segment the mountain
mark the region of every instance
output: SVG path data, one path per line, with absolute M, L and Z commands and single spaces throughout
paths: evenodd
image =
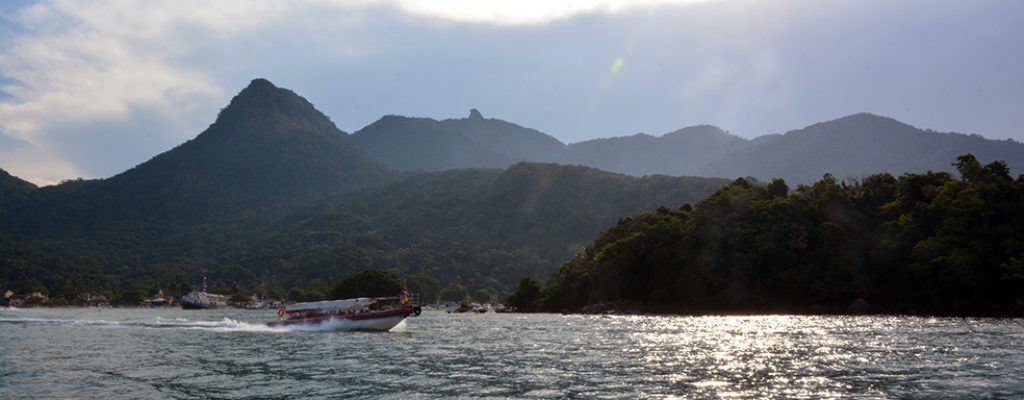
M 983 160 L 1006 159 L 1012 169 L 1020 169 L 1021 143 L 989 140 L 975 136 L 934 133 L 871 114 L 858 114 L 779 135 L 744 140 L 712 126 L 690 127 L 658 137 L 646 135 L 597 140 L 566 146 L 542 133 L 472 112 L 468 118 L 442 121 L 390 116 L 348 136 L 301 96 L 259 78 L 235 96 L 210 127 L 191 140 L 109 179 L 68 181 L 56 186 L 39 188 L 0 172 L 0 287 L 44 291 L 69 300 L 86 290 L 113 295 L 171 287 L 178 295 L 204 268 L 226 293 L 256 292 L 277 297 L 289 289 L 312 288 L 322 292 L 349 274 L 372 268 L 400 272 L 423 293 L 436 293 L 439 285 L 459 284 L 496 293 L 506 292 L 522 276 L 543 277 L 577 254 L 594 236 L 623 217 L 657 209 L 659 214 L 693 209 L 682 205 L 707 197 L 728 180 L 666 176 L 672 174 L 772 177 L 781 176 L 797 182 L 829 171 L 840 178 L 886 168 L 896 173 L 916 169 L 949 170 L 950 152 L 971 151 Z M 532 158 L 557 158 L 564 163 L 590 164 L 643 176 L 637 177 L 589 167 L 514 161 Z M 374 158 L 379 151 L 386 161 L 433 172 L 396 171 Z M 489 163 L 503 168 L 444 169 L 474 163 Z M 772 183 L 770 193 L 786 193 L 785 184 Z M 710 218 L 709 227 L 720 225 L 723 219 Z
M 87 222 L 147 218 L 176 223 L 204 221 L 233 213 L 338 191 L 351 191 L 373 184 L 393 174 L 388 168 L 354 145 L 349 137 L 305 99 L 264 79 L 255 79 L 222 110 L 214 123 L 196 137 L 129 170 L 107 179 L 81 182 L 44 189 L 46 199 L 33 207 L 55 209 L 66 215 L 64 222 L 81 225 Z M 41 230 L 47 225 L 36 223 Z
M 132 169 L 105 181 L 99 188 L 104 191 L 116 192 L 146 203 L 200 199 L 211 214 L 235 208 L 369 185 L 388 176 L 390 172 L 386 167 L 355 146 L 347 135 L 310 103 L 290 90 L 279 88 L 264 79 L 257 79 L 233 98 L 211 126 L 195 138 Z M 166 210 L 175 213 L 188 210 Z
M 221 292 L 248 290 L 274 297 L 291 288 L 314 288 L 322 292 L 344 277 L 368 269 L 385 269 L 401 273 L 413 282 L 433 282 L 431 288 L 456 282 L 475 290 L 484 289 L 494 294 L 506 292 L 523 276 L 544 277 L 620 216 L 651 210 L 663 205 L 673 207 L 703 198 L 724 184 L 725 180 L 660 176 L 638 178 L 585 167 L 550 164 L 518 163 L 507 169 L 470 169 L 399 175 L 357 194 L 341 193 L 267 209 L 254 208 L 182 226 L 144 217 L 113 219 L 94 217 L 87 222 L 54 206 L 35 218 L 61 228 L 71 217 L 75 228 L 19 231 L 0 215 L 0 287 L 32 288 L 70 299 L 81 291 L 90 290 L 113 295 L 127 291 L 152 291 L 163 287 L 180 296 L 182 286 L 205 270 Z M 63 197 L 67 208 L 75 209 L 76 197 Z M 429 298 L 438 294 L 416 286 Z
M 578 251 L 601 230 L 614 223 L 621 215 L 697 201 L 725 184 L 725 180 L 658 176 L 638 178 L 585 167 L 530 163 L 518 163 L 506 169 L 470 169 L 414 174 L 389 182 L 351 202 L 310 206 L 281 219 L 274 227 L 274 235 L 248 244 L 223 265 L 238 264 L 240 269 L 258 271 L 262 265 L 303 265 L 291 272 L 302 281 L 344 276 L 369 268 L 391 269 L 407 276 L 427 276 L 444 283 L 459 282 L 471 288 L 485 288 L 494 293 L 506 291 L 522 276 L 545 276 Z
M 941 133 L 920 129 L 893 119 L 866 113 L 860 113 L 830 121 L 814 124 L 805 128 L 753 141 L 750 146 L 708 165 L 704 172 L 717 171 L 713 176 L 753 176 L 763 180 L 781 176 L 790 182 L 807 183 L 830 173 L 839 178 L 861 177 L 880 172 L 888 172 L 897 175 L 910 172 L 941 171 L 957 173 L 950 161 L 962 154 L 971 153 L 981 160 L 989 161 L 1004 160 L 1015 171 L 1024 167 L 1024 144 L 1010 140 L 999 141 L 986 139 L 980 136 L 954 133 Z
M 622 137 L 590 140 L 569 145 L 568 150 L 562 160 L 567 163 L 592 166 L 606 170 L 634 175 L 661 174 L 679 176 L 725 176 L 705 169 L 706 165 L 748 146 L 748 141 L 712 125 L 701 125 L 681 129 L 658 137 L 644 134 Z
M 416 171 L 435 171 L 464 168 L 503 168 L 520 161 L 532 161 L 547 162 L 559 160 L 565 146 L 555 138 L 538 131 L 497 119 L 485 119 L 477 109 L 472 109 L 467 118 L 438 121 L 433 119 L 396 116 L 386 116 L 353 134 L 352 138 L 359 146 L 396 169 Z
M 695 201 L 724 184 L 724 180 L 659 176 L 640 178 L 584 167 L 519 162 L 505 169 L 470 169 L 419 173 L 393 171 L 355 145 L 360 135 L 347 136 L 303 98 L 259 78 L 235 96 L 210 127 L 189 141 L 109 179 L 70 181 L 36 190 L 5 174 L 0 177 L 5 193 L 29 193 L 0 214 L 0 287 L 44 292 L 71 302 L 84 291 L 131 298 L 130 294 L 164 288 L 177 297 L 205 269 L 218 292 L 238 294 L 255 292 L 281 298 L 284 291 L 313 288 L 321 293 L 349 274 L 372 268 L 402 272 L 419 288 L 455 283 L 496 293 L 506 291 L 524 274 L 540 277 L 552 271 L 600 231 L 622 215 Z M 555 148 L 562 145 L 541 133 L 500 121 L 487 120 L 476 111 L 467 119 L 442 121 L 384 118 L 380 123 L 437 126 L 440 131 L 457 132 L 475 152 L 494 142 L 493 151 L 513 159 L 533 148 Z M 292 299 L 319 297 L 310 293 Z
M 792 183 L 808 183 L 828 173 L 840 178 L 860 177 L 879 172 L 898 174 L 932 170 L 956 173 L 949 161 L 962 153 L 972 153 L 982 160 L 1006 160 L 1012 169 L 1024 166 L 1024 144 L 1009 140 L 999 141 L 985 139 L 981 136 L 923 130 L 890 118 L 864 113 L 852 115 L 781 134 L 767 135 L 747 140 L 710 125 L 688 127 L 659 136 L 643 134 L 592 140 L 566 145 L 543 133 L 503 121 L 484 118 L 474 111 L 468 119 L 439 121 L 422 118 L 386 117 L 354 134 L 358 144 L 396 169 L 432 171 L 476 167 L 504 167 L 518 160 L 553 162 L 588 166 L 638 176 L 653 174 L 734 178 L 750 176 L 763 180 L 783 178 Z
M 0 169 L 0 213 L 11 203 L 22 201 L 32 195 L 38 188 L 33 184 L 11 175 L 3 169 Z

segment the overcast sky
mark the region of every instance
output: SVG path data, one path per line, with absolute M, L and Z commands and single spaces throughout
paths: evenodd
M 0 1 L 0 168 L 41 185 L 75 177 L 96 178 L 112 176 L 197 135 L 213 121 L 218 111 L 254 77 L 264 77 L 307 98 L 344 130 L 351 133 L 387 114 L 459 119 L 476 107 L 485 115 L 541 130 L 565 142 L 646 132 L 657 135 L 695 124 L 714 124 L 746 138 L 781 132 L 863 111 L 889 116 L 922 128 L 980 134 L 990 138 L 1024 140 L 1024 1 L 1008 0 L 810 0 L 494 1 L 355 0 L 349 1 Z

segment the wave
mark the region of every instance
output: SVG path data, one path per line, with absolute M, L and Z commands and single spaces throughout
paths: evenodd
M 219 321 L 192 321 L 183 318 L 165 319 L 158 317 L 155 326 L 161 328 L 174 328 L 185 329 L 206 330 L 222 332 L 285 332 L 288 330 L 283 328 L 270 327 L 262 323 L 249 323 L 226 318 Z
M 98 320 L 78 320 L 35 318 L 0 318 L 0 324 L 48 325 L 53 326 L 92 326 L 116 328 L 171 329 L 202 330 L 221 332 L 286 332 L 290 329 L 273 327 L 258 323 L 248 323 L 226 318 L 219 321 L 194 321 L 182 318 L 168 319 L 157 317 L 155 321 L 120 321 Z
M 303 324 L 271 327 L 261 323 L 252 323 L 240 321 L 225 317 L 220 320 L 192 320 L 185 318 L 171 318 L 157 317 L 153 320 L 128 320 L 122 321 L 83 319 L 33 318 L 25 317 L 21 318 L 13 316 L 9 317 L 0 317 L 0 324 L 42 325 L 49 326 L 85 326 L 109 328 L 166 329 L 193 330 L 200 330 L 216 332 L 268 332 L 272 333 L 289 332 L 321 332 L 344 331 L 350 330 L 349 322 L 344 320 L 331 320 L 320 324 L 310 325 Z M 389 331 L 394 332 L 401 332 L 406 330 L 406 324 L 403 320 Z

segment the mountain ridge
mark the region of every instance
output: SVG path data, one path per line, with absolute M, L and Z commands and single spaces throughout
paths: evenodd
M 987 139 L 980 136 L 949 132 L 943 133 L 921 129 L 891 118 L 868 113 L 857 113 L 768 137 L 735 153 L 728 160 L 720 160 L 707 166 L 707 170 L 724 171 L 727 176 L 753 176 L 759 179 L 782 177 L 791 182 L 804 183 L 820 178 L 827 173 L 841 179 L 862 177 L 876 173 L 887 172 L 895 175 L 933 171 L 958 174 L 950 161 L 962 154 L 971 153 L 981 160 L 990 161 L 1003 160 L 1016 171 L 1024 167 L 1024 144 L 1013 141 L 999 141 Z
M 213 123 L 195 137 L 136 166 L 109 178 L 96 180 L 91 184 L 58 185 L 46 192 L 51 195 L 35 206 L 61 208 L 64 197 L 73 196 L 81 201 L 79 213 L 103 213 L 114 219 L 145 217 L 178 222 L 200 221 L 213 216 L 235 212 L 255 206 L 365 186 L 394 173 L 350 142 L 350 138 L 304 98 L 287 89 L 278 88 L 265 79 L 255 79 L 232 99 Z
M 858 114 L 748 141 L 711 125 L 689 127 L 659 136 L 641 134 L 566 146 L 547 134 L 471 111 L 467 118 L 444 120 L 389 116 L 376 128 L 395 137 L 420 138 L 444 151 L 449 137 L 475 156 L 453 161 L 501 162 L 504 168 L 474 168 L 427 172 L 402 172 L 391 169 L 359 146 L 360 134 L 347 135 L 303 97 L 256 79 L 229 103 L 210 127 L 188 141 L 114 177 L 98 180 L 74 180 L 39 189 L 5 173 L 0 176 L 0 201 L 0 286 L 51 290 L 69 300 L 84 288 L 109 293 L 152 290 L 207 268 L 212 279 L 232 284 L 223 290 L 279 288 L 311 287 L 323 291 L 339 277 L 365 269 L 387 269 L 411 276 L 410 285 L 459 284 L 496 293 L 508 290 L 522 276 L 542 277 L 576 254 L 593 236 L 623 216 L 659 209 L 682 209 L 728 182 L 724 179 L 666 176 L 708 169 L 718 154 L 730 154 L 720 174 L 783 176 L 794 173 L 786 167 L 804 163 L 797 172 L 813 176 L 821 166 L 888 168 L 885 161 L 913 161 L 931 169 L 928 158 L 914 159 L 914 154 L 938 141 L 937 154 L 988 149 L 980 158 L 1004 155 L 1012 162 L 1020 143 L 996 142 L 960 134 L 940 134 L 869 114 Z M 582 152 L 615 169 L 615 163 L 638 159 L 643 178 L 590 166 L 516 161 L 532 148 L 574 151 L 591 146 L 620 158 Z M 407 157 L 432 154 L 426 145 L 392 144 L 408 150 Z M 869 152 L 878 159 L 853 165 L 843 156 Z M 872 151 L 879 143 L 856 142 L 866 136 L 890 148 Z M 385 128 L 405 125 L 407 129 L 387 132 Z
M 5 169 L 0 168 L 0 212 L 3 212 L 7 204 L 21 201 L 28 197 L 34 192 L 38 190 L 38 187 L 30 182 L 21 179 L 8 173 Z
M 503 168 L 519 161 L 535 161 L 542 162 L 555 161 L 565 145 L 556 139 L 539 131 L 502 120 L 485 118 L 478 109 L 471 109 L 467 118 L 437 120 L 430 118 L 387 115 L 350 135 L 356 143 L 395 169 L 433 171 L 463 168 Z
M 404 119 L 401 125 L 374 122 L 371 129 L 356 131 L 357 141 L 369 151 L 396 169 L 429 171 L 480 167 L 501 168 L 518 161 L 545 162 L 591 166 L 609 171 L 639 176 L 654 174 L 732 178 L 750 176 L 763 180 L 782 178 L 794 183 L 807 183 L 828 173 L 841 178 L 858 177 L 877 172 L 903 173 L 933 171 L 956 172 L 947 161 L 962 153 L 972 153 L 984 160 L 1005 160 L 1013 168 L 1024 166 L 1024 145 L 1012 140 L 997 141 L 953 132 L 943 133 L 918 128 L 891 118 L 863 112 L 813 124 L 781 134 L 772 134 L 746 139 L 711 125 L 694 125 L 660 135 L 639 134 L 595 139 L 566 144 L 545 133 L 498 119 L 486 119 L 474 108 L 470 118 L 439 121 L 427 118 L 395 117 Z M 468 130 L 451 124 L 486 121 L 491 125 Z M 463 157 L 457 162 L 434 160 L 435 155 L 453 153 Z M 500 135 L 488 134 L 487 129 L 505 125 Z M 399 138 L 416 135 L 416 141 L 408 145 Z M 530 145 L 522 143 L 528 137 L 533 139 Z
M 727 182 L 721 179 L 658 177 L 637 178 L 587 167 L 515 162 L 505 169 L 469 169 L 424 173 L 394 171 L 372 157 L 300 95 L 256 79 L 224 108 L 216 120 L 196 137 L 108 179 L 67 181 L 55 186 L 29 190 L 23 199 L 0 205 L 0 286 L 22 291 L 42 291 L 71 303 L 84 292 L 102 293 L 112 298 L 164 289 L 176 297 L 187 293 L 188 283 L 207 270 L 217 292 L 235 294 L 245 290 L 276 298 L 310 289 L 324 293 L 341 277 L 367 269 L 389 269 L 410 277 L 410 287 L 436 287 L 439 281 L 497 293 L 509 290 L 522 275 L 543 276 L 563 262 L 598 231 L 625 214 L 696 201 Z M 518 130 L 527 128 L 487 119 L 476 110 L 468 118 L 452 121 L 427 121 L 433 125 L 451 124 L 467 145 L 486 150 L 463 136 L 483 127 Z M 388 122 L 408 122 L 407 118 L 394 117 Z

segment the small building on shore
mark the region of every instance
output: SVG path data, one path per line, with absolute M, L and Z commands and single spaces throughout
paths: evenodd
M 45 305 L 49 299 L 46 295 L 40 292 L 35 292 L 28 294 L 14 294 L 8 290 L 7 302 L 7 306 L 12 307 L 25 307 Z

